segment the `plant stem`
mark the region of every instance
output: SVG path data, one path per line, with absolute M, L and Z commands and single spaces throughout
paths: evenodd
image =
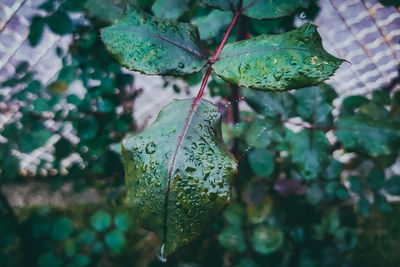
M 193 106 L 197 105 L 197 104 L 200 100 L 201 99 L 203 94 L 212 70 L 212 65 L 217 61 L 219 56 L 223 49 L 237 19 L 241 13 L 241 9 L 235 13 L 235 14 L 218 48 L 215 54 L 211 60 L 209 62 L 209 66 L 203 79 L 201 86 L 193 104 Z
M 233 123 L 236 124 L 240 122 L 239 107 L 239 86 L 232 84 L 231 87 L 231 92 L 230 99 L 232 111 Z M 245 20 L 246 18 L 243 16 L 239 16 L 238 21 L 238 26 L 236 34 L 236 41 L 239 41 L 247 39 L 247 24 Z M 231 151 L 237 159 L 238 155 L 238 150 L 239 140 L 237 137 L 233 138 L 233 144 L 231 150 Z

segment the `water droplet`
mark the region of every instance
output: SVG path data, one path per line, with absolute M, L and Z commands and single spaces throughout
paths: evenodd
M 180 68 L 184 68 L 185 67 L 184 63 L 180 62 L 178 64 L 179 69 Z
M 160 262 L 164 263 L 168 260 L 167 259 L 164 255 L 164 252 L 165 244 L 162 245 L 162 246 L 158 248 L 157 253 L 157 258 Z
M 154 142 L 152 141 L 150 142 L 146 145 L 146 146 L 145 150 L 147 154 L 153 154 L 156 150 L 156 146 Z

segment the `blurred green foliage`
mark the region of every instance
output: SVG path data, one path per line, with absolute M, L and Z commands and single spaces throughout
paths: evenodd
M 225 115 L 224 134 L 227 145 L 231 145 L 236 137 L 239 142 L 239 172 L 235 182 L 232 202 L 223 213 L 196 241 L 168 258 L 168 266 L 397 266 L 400 261 L 399 245 L 400 239 L 400 206 L 395 202 L 388 202 L 387 195 L 400 196 L 400 177 L 388 175 L 387 169 L 394 164 L 400 149 L 400 93 L 377 90 L 370 96 L 354 95 L 344 99 L 335 120 L 333 114 L 333 101 L 339 97 L 332 88 L 325 84 L 293 92 L 278 94 L 241 89 L 241 94 L 252 110 L 240 112 L 241 122 L 237 124 L 229 123 L 229 115 Z M 28 39 L 32 46 L 39 45 L 45 26 L 58 35 L 71 34 L 74 39 L 67 51 L 57 50 L 64 65 L 55 80 L 46 85 L 37 80 L 28 63 L 20 63 L 13 77 L 2 83 L 1 87 L 15 90 L 11 97 L 0 96 L 0 101 L 13 108 L 18 107 L 19 112 L 0 129 L 0 136 L 6 140 L 0 142 L 0 183 L 24 183 L 28 181 L 46 181 L 54 191 L 67 182 L 72 182 L 74 191 L 79 192 L 86 188 L 111 189 L 104 203 L 97 205 L 91 204 L 61 208 L 47 207 L 13 209 L 4 195 L 0 193 L 0 266 L 163 266 L 155 257 L 159 242 L 155 235 L 137 227 L 134 214 L 124 207 L 119 189 L 123 182 L 123 169 L 116 145 L 129 133 L 136 130 L 131 113 L 132 104 L 138 92 L 130 90 L 133 80 L 106 52 L 98 34 L 100 28 L 112 23 L 124 11 L 120 1 L 105 0 L 67 1 L 49 0 L 39 7 L 47 12 L 47 16 L 33 17 Z M 229 15 L 193 1 L 183 1 L 186 8 L 163 9 L 164 1 L 139 1 L 129 1 L 145 10 L 199 25 L 201 37 L 212 51 L 221 40 L 221 30 L 226 27 Z M 29 153 L 43 146 L 54 135 L 60 137 L 52 151 L 53 161 L 40 161 L 36 174 L 20 171 L 20 153 Z M 292 16 L 271 21 L 249 20 L 247 26 L 250 36 L 291 30 L 296 14 Z M 211 95 L 229 99 L 230 88 L 216 76 L 209 84 Z M 81 96 L 70 91 L 71 85 L 78 82 L 87 90 Z M 190 86 L 200 83 L 202 78 L 195 74 L 182 79 Z M 319 9 L 314 2 L 309 9 L 302 10 L 311 20 Z M 62 161 L 74 154 L 81 159 L 63 168 Z M 71 126 L 79 141 L 63 134 Z M 173 84 L 177 91 L 183 89 L 167 77 L 165 86 Z M 221 113 L 230 114 L 225 106 L 221 104 Z M 73 14 L 82 12 L 85 17 L 77 19 Z M 338 161 L 344 154 L 351 157 L 346 161 Z M 326 136 L 328 132 L 335 137 L 331 143 Z

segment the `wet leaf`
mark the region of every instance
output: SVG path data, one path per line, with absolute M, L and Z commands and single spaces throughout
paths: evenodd
M 164 256 L 170 254 L 180 247 L 196 238 L 201 232 L 222 210 L 230 200 L 230 190 L 232 177 L 236 171 L 236 163 L 233 157 L 226 149 L 221 136 L 221 116 L 216 106 L 205 100 L 201 100 L 193 107 L 194 99 L 174 100 L 159 113 L 156 121 L 143 132 L 133 137 L 124 140 L 122 153 L 124 162 L 127 188 L 127 204 L 132 208 L 139 225 L 155 232 L 164 244 Z
M 266 0 L 243 0 L 243 8 L 246 10 L 242 13 L 249 17 L 257 19 L 274 19 L 286 16 L 293 14 L 296 10 L 300 8 L 304 8 L 308 7 L 310 0 L 280 0 L 276 1 Z
M 156 0 L 152 6 L 151 8 L 155 16 L 162 18 L 178 19 L 188 8 L 188 0 Z
M 201 2 L 213 7 L 224 11 L 228 11 L 235 10 L 239 2 L 239 0 L 201 0 Z
M 197 28 L 190 24 L 186 23 L 179 23 L 173 20 L 165 19 L 161 19 L 151 16 L 132 7 L 128 7 L 124 16 L 114 25 L 101 30 L 102 37 L 107 49 L 117 60 L 122 65 L 132 70 L 139 71 L 146 74 L 175 75 L 182 75 L 194 73 L 200 71 L 206 63 L 207 59 L 199 45 L 199 36 Z
M 329 142 L 325 135 L 323 131 L 316 131 L 305 130 L 293 135 L 290 139 L 290 152 L 292 159 L 303 178 L 308 179 L 313 179 L 317 177 L 322 171 L 327 163 L 329 156 Z
M 218 36 L 223 30 L 227 28 L 231 21 L 233 17 L 232 12 L 225 12 L 218 10 L 212 10 L 208 15 L 200 17 L 195 20 L 195 24 L 198 28 L 201 40 L 206 40 Z
M 342 60 L 332 56 L 323 49 L 321 39 L 318 33 L 315 25 L 307 23 L 297 29 L 286 33 L 271 35 L 261 35 L 251 39 L 233 43 L 228 43 L 224 48 L 218 60 L 213 67 L 215 71 L 220 77 L 229 82 L 243 86 L 261 90 L 281 91 L 300 88 L 319 84 L 331 76 L 342 62 Z

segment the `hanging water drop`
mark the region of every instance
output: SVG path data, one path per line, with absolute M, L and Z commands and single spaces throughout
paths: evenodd
M 156 146 L 154 142 L 152 141 L 150 142 L 146 145 L 146 146 L 145 150 L 147 154 L 153 154 L 156 150 Z
M 157 258 L 160 262 L 164 263 L 168 260 L 167 259 L 164 255 L 164 252 L 165 244 L 162 245 L 162 246 L 158 248 L 157 253 Z

